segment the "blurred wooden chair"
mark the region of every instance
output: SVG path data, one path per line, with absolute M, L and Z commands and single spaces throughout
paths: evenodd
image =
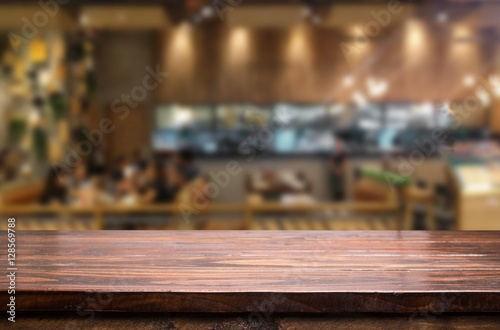
M 44 182 L 40 181 L 34 182 L 28 182 L 14 185 L 8 188 L 3 189 L 0 192 L 0 205 L 5 205 L 9 206 L 20 205 L 34 204 L 38 202 L 42 194 L 45 186 Z
M 425 189 L 414 186 L 405 187 L 401 190 L 402 200 L 404 204 L 404 214 L 402 228 L 404 230 L 409 230 L 413 229 L 414 214 L 413 213 L 415 206 L 419 204 L 424 205 L 426 210 L 426 230 L 436 230 L 435 211 L 434 203 L 435 201 L 435 193 L 429 189 Z

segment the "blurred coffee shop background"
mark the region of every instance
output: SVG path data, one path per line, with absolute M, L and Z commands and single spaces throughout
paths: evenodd
M 181 1 L 124 1 L 42 0 L 38 1 L 0 1 L 0 212 L 3 217 L 17 217 L 17 229 L 323 229 L 327 230 L 376 229 L 500 229 L 500 150 L 497 137 L 500 132 L 500 4 L 495 1 L 322 1 L 193 0 Z

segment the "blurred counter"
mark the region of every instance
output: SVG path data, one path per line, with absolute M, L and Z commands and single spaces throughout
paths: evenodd
M 448 155 L 451 181 L 455 191 L 456 201 L 456 224 L 458 230 L 500 230 L 500 146 L 497 142 L 491 141 L 476 143 L 472 142 L 457 144 L 454 151 Z

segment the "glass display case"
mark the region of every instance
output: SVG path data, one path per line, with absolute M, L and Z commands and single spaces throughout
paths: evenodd
M 282 103 L 269 105 L 247 104 L 185 105 L 159 105 L 155 111 L 156 127 L 153 138 L 154 149 L 161 150 L 167 149 L 172 150 L 188 147 L 200 155 L 237 155 L 250 148 L 262 153 L 281 155 L 325 155 L 331 152 L 336 136 L 343 140 L 351 153 L 372 154 L 394 152 L 410 152 L 415 146 L 415 141 L 430 135 L 433 129 L 446 126 L 446 115 L 432 103 L 419 104 L 403 103 L 378 104 L 373 103 L 358 107 L 350 103 L 327 104 L 287 104 Z

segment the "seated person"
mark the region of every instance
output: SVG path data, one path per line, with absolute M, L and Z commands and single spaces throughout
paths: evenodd
M 52 168 L 48 174 L 45 185 L 45 187 L 40 199 L 40 203 L 44 205 L 57 205 L 66 204 L 67 200 L 68 191 L 67 184 L 67 174 L 63 173 L 57 174 Z
M 200 171 L 194 160 L 194 156 L 192 151 L 188 149 L 183 149 L 174 155 L 173 160 L 175 169 L 177 173 L 178 185 L 183 186 L 197 178 L 200 174 Z
M 177 191 L 168 187 L 168 180 L 166 174 L 164 163 L 159 162 L 154 165 L 149 165 L 142 171 L 141 175 L 142 179 L 138 185 L 137 194 L 137 199 L 140 204 L 149 204 L 168 203 L 173 202 Z
M 70 199 L 70 203 L 81 206 L 86 206 L 93 205 L 95 197 L 95 192 L 91 181 L 88 175 L 88 171 L 87 166 L 84 162 L 74 169 L 68 180 L 69 195 Z
M 330 179 L 330 183 L 332 194 L 332 199 L 335 201 L 341 201 L 345 200 L 346 196 L 346 176 L 348 168 L 348 156 L 344 149 L 343 143 L 340 139 L 336 138 L 334 144 L 334 150 L 333 154 L 329 157 L 328 162 L 329 175 Z
M 110 176 L 111 176 L 111 180 L 115 182 L 121 180 L 126 177 L 129 177 L 130 175 L 128 168 L 129 168 L 128 164 L 128 160 L 126 156 L 124 155 L 119 155 L 114 161 L 113 168 L 112 168 Z
M 133 154 L 133 160 L 131 165 L 137 173 L 137 171 L 140 171 L 144 169 L 144 168 L 148 166 L 149 162 L 148 154 L 147 153 L 144 149 L 140 148 L 141 149 L 136 149 Z
M 89 164 L 88 168 L 90 176 L 99 176 L 101 177 L 105 175 L 106 171 L 106 156 L 109 151 L 106 143 L 104 141 L 102 144 L 95 147 L 92 152 L 89 158 Z

